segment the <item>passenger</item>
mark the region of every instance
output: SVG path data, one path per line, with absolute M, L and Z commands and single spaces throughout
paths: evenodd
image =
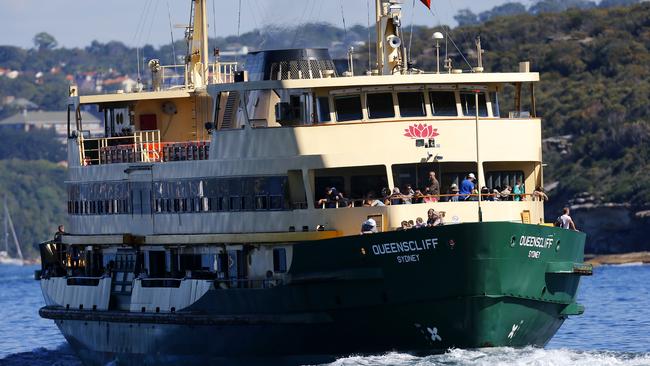
M 493 201 L 494 199 L 494 197 L 490 194 L 490 190 L 485 186 L 484 185 L 481 189 L 481 199 L 487 201 Z
M 415 228 L 421 228 L 426 227 L 426 225 L 421 217 L 419 217 L 416 219 Z
M 276 282 L 274 279 L 274 275 L 273 271 L 269 270 L 266 273 L 266 278 L 264 281 L 264 287 L 267 288 L 272 288 L 276 286 Z
M 382 201 L 375 198 L 374 193 L 370 192 L 372 193 L 369 193 L 366 200 L 368 208 L 369 207 L 382 207 L 386 205 L 382 202 Z
M 423 196 L 423 202 L 425 203 L 429 203 L 436 202 L 435 197 L 431 194 L 430 187 L 425 187 L 425 190 Z
M 325 192 L 325 197 L 318 201 L 318 206 L 325 208 L 336 208 L 338 202 L 340 205 L 341 198 L 342 200 L 342 196 L 335 187 L 326 187 Z
M 389 189 L 385 187 L 381 189 L 381 197 L 384 204 L 389 204 L 389 198 L 391 194 Z
M 415 222 L 413 220 L 409 220 L 408 223 L 408 228 L 410 229 L 415 228 Z
M 501 200 L 505 201 L 509 201 L 512 199 L 511 192 L 512 194 L 512 189 L 509 185 L 505 185 L 507 186 L 500 192 L 500 196 Z
M 412 199 L 412 202 L 417 204 L 422 203 L 424 203 L 426 198 L 422 193 L 420 190 L 415 190 L 415 192 Z M 427 189 L 426 187 L 425 189 Z
M 390 204 L 393 205 L 398 205 L 402 203 L 402 195 L 398 187 L 394 187 L 392 193 L 389 198 Z
M 533 200 L 546 201 L 550 200 L 549 199 L 548 197 L 541 186 L 537 186 L 534 192 L 533 193 Z
M 495 188 L 496 189 L 493 189 L 491 193 L 492 195 L 492 200 L 495 201 L 500 201 L 500 194 L 499 190 Z
M 368 219 L 362 223 L 361 230 L 361 234 L 370 234 L 377 233 L 377 225 L 375 220 L 371 218 Z
M 453 183 L 450 187 L 448 194 L 450 195 L 447 199 L 448 202 L 458 202 L 459 200 L 459 189 L 457 184 Z
M 335 207 L 353 207 L 354 203 L 352 199 L 349 199 L 344 196 L 343 192 L 337 191 L 337 196 L 338 206 Z
M 64 225 L 59 225 L 53 239 L 54 241 L 60 243 L 62 240 L 62 236 L 67 234 L 65 231 Z
M 517 180 L 517 182 L 514 187 L 513 190 L 514 197 L 514 201 L 521 201 L 525 199 L 526 198 L 522 195 L 525 193 L 525 188 L 521 180 Z
M 436 202 L 439 200 L 440 190 L 440 186 L 439 182 L 436 177 L 436 175 L 434 171 L 430 171 L 428 176 L 429 180 L 429 195 L 431 195 L 434 197 L 431 197 L 432 202 Z
M 412 200 L 415 193 L 410 184 L 407 184 L 403 193 L 402 194 L 402 202 L 405 204 L 412 204 Z
M 427 214 L 428 218 L 427 221 L 426 226 L 429 227 L 437 226 L 442 224 L 442 221 L 440 217 L 435 211 L 434 209 L 429 209 Z
M 474 174 L 470 172 L 467 176 L 461 183 L 460 190 L 460 199 L 458 200 L 472 200 L 472 195 L 475 190 L 475 183 L 476 178 Z
M 408 221 L 404 220 L 401 223 L 401 225 L 398 229 L 397 227 L 397 231 L 402 231 L 407 230 L 409 229 L 408 225 Z
M 566 206 L 563 210 L 563 215 L 561 215 L 558 219 L 561 228 L 568 229 L 578 231 L 573 220 L 572 219 L 570 215 L 570 209 Z

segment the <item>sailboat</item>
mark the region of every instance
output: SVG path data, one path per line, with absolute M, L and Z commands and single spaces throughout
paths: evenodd
M 12 220 L 8 208 L 7 199 L 5 195 L 3 207 L 4 215 L 4 250 L 0 251 L 0 265 L 18 265 L 22 266 L 24 263 L 24 258 L 22 252 Z M 15 247 L 15 251 L 18 258 L 10 256 L 9 251 L 9 239 L 10 231 Z

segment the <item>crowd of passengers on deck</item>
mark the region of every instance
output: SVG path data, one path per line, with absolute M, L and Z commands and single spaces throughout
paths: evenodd
M 479 185 L 474 173 L 468 173 L 460 184 L 452 183 L 443 195 L 441 194 L 440 185 L 435 172 L 431 171 L 428 176 L 428 185 L 421 188 L 415 188 L 410 184 L 405 184 L 401 190 L 396 186 L 391 190 L 384 187 L 378 196 L 374 191 L 368 193 L 365 198 L 361 200 L 349 199 L 335 187 L 326 187 L 323 198 L 317 200 L 317 207 L 325 208 L 355 207 L 360 205 L 366 207 L 374 207 L 392 205 L 429 203 L 442 202 L 479 201 L 479 196 L 482 201 L 525 201 L 527 196 L 525 192 L 525 187 L 522 180 L 518 180 L 514 186 L 506 185 L 502 187 L 496 187 L 491 190 L 485 185 L 478 189 Z M 532 200 L 547 201 L 548 197 L 541 186 L 537 186 L 532 195 L 528 195 Z

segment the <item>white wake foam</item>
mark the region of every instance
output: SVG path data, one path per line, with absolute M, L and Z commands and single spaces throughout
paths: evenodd
M 444 354 L 425 357 L 416 357 L 411 355 L 398 353 L 389 353 L 384 355 L 363 357 L 357 356 L 340 359 L 328 365 L 330 366 L 440 366 L 444 365 L 491 366 L 511 365 L 516 366 L 620 366 L 643 366 L 650 365 L 650 354 L 640 354 L 600 351 L 579 351 L 564 349 L 543 349 L 528 347 L 523 349 L 503 348 L 496 348 L 473 350 L 452 349 Z

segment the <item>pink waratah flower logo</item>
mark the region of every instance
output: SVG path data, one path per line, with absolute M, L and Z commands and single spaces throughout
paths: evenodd
M 415 124 L 410 126 L 405 131 L 404 136 L 408 137 L 412 139 L 430 139 L 440 135 L 435 128 L 434 130 L 433 126 L 429 126 L 426 124 Z

